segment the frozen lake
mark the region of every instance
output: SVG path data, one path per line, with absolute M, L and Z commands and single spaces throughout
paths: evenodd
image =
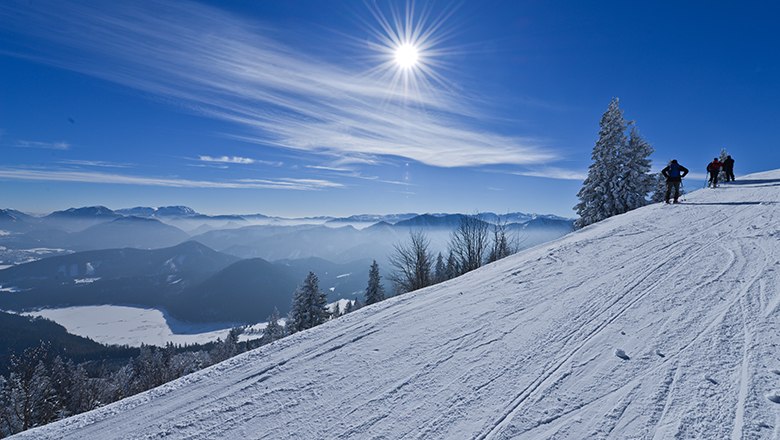
M 81 306 L 52 309 L 44 309 L 24 314 L 32 316 L 39 316 L 52 320 L 65 327 L 70 333 L 89 338 L 104 344 L 128 345 L 136 347 L 143 344 L 161 346 L 169 342 L 180 344 L 206 343 L 224 337 L 233 325 L 229 323 L 215 324 L 187 323 L 174 319 L 157 309 L 109 305 Z

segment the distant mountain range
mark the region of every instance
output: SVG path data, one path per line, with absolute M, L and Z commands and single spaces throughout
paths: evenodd
M 368 225 L 383 222 L 394 224 L 411 220 L 416 217 L 437 218 L 447 218 L 463 214 L 433 213 L 420 214 L 416 213 L 388 214 L 381 215 L 371 214 L 361 214 L 344 217 L 319 216 L 294 218 L 276 217 L 259 214 L 244 214 L 206 215 L 186 206 L 137 207 L 112 210 L 103 206 L 92 206 L 56 211 L 41 217 L 32 216 L 12 209 L 0 209 L 0 227 L 10 231 L 29 228 L 46 229 L 59 229 L 68 232 L 76 232 L 97 224 L 123 217 L 155 218 L 165 222 L 180 222 L 200 226 L 222 222 L 234 222 L 236 226 L 254 224 L 277 225 L 288 226 L 292 224 L 330 224 L 335 226 L 354 225 Z M 474 215 L 489 223 L 524 223 L 537 218 L 546 218 L 556 220 L 569 220 L 560 216 L 529 214 L 517 212 L 504 214 L 485 212 Z M 27 224 L 25 228 L 18 227 Z
M 375 259 L 385 280 L 392 269 L 388 261 L 397 245 L 406 241 L 411 231 L 423 231 L 430 240 L 430 252 L 445 254 L 452 232 L 466 215 L 460 214 L 423 214 L 357 215 L 343 218 L 317 217 L 290 219 L 261 215 L 208 216 L 183 206 L 129 208 L 115 211 L 102 206 L 61 210 L 44 216 L 33 216 L 10 209 L 0 210 L 0 309 L 16 310 L 81 305 L 122 304 L 164 308 L 173 316 L 184 321 L 213 322 L 217 321 L 256 322 L 266 319 L 276 306 L 282 314 L 289 309 L 293 292 L 309 271 L 315 271 L 331 301 L 361 295 L 366 285 L 369 264 Z M 513 213 L 502 215 L 482 213 L 476 216 L 490 229 L 494 223 L 504 223 L 511 238 L 518 247 L 524 248 L 557 238 L 573 230 L 573 221 L 554 216 Z
M 59 253 L 125 247 L 152 249 L 172 246 L 192 238 L 218 250 L 244 258 L 260 257 L 269 260 L 317 257 L 343 263 L 357 259 L 375 258 L 382 260 L 393 245 L 404 238 L 412 228 L 430 233 L 431 245 L 439 251 L 446 246 L 448 231 L 456 227 L 464 214 L 416 214 L 412 213 L 380 215 L 364 214 L 341 218 L 327 217 L 284 218 L 261 215 L 204 215 L 186 206 L 140 207 L 112 210 L 102 206 L 92 206 L 59 211 L 43 216 L 33 216 L 9 209 L 0 210 L 0 265 L 25 261 L 36 257 L 25 249 L 52 249 Z M 522 241 L 534 244 L 547 239 L 548 234 L 535 234 L 541 231 L 536 222 L 559 234 L 561 230 L 572 230 L 572 220 L 550 215 L 511 213 L 503 215 L 488 212 L 475 215 L 487 223 L 505 223 L 525 235 L 534 230 L 533 237 L 524 237 Z
M 276 306 L 282 314 L 289 310 L 293 292 L 310 270 L 319 275 L 322 289 L 334 300 L 344 297 L 352 298 L 365 287 L 370 261 L 356 261 L 346 264 L 337 264 L 318 259 L 290 260 L 273 263 L 259 258 L 240 260 L 236 257 L 215 251 L 197 242 L 189 241 L 173 247 L 153 250 L 115 249 L 81 252 L 48 258 L 0 270 L 0 309 L 17 310 L 85 305 L 124 304 L 166 309 L 177 319 L 196 322 L 257 322 L 265 320 Z
M 293 259 L 317 257 L 336 262 L 346 262 L 357 259 L 375 259 L 385 266 L 396 244 L 407 240 L 410 231 L 421 230 L 427 234 L 433 253 L 445 252 L 452 232 L 458 225 L 464 215 L 456 214 L 438 216 L 426 214 L 416 216 L 393 224 L 382 221 L 362 229 L 349 226 L 333 227 L 322 225 L 284 226 L 269 226 L 257 225 L 234 229 L 210 231 L 193 237 L 193 239 L 220 251 L 244 258 L 260 257 L 268 260 Z M 512 223 L 507 225 L 508 232 L 523 248 L 532 246 L 566 234 L 574 229 L 572 220 L 538 216 L 523 223 Z

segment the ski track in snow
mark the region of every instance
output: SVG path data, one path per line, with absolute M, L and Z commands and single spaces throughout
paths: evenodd
M 780 388 L 780 317 L 780 216 L 780 170 L 749 177 L 776 182 L 734 184 L 690 193 L 685 204 L 673 206 L 652 205 L 605 221 L 442 284 L 382 302 L 120 402 L 18 435 L 22 438 L 181 439 L 243 438 L 260 439 L 332 438 L 337 439 L 407 438 L 412 439 L 761 439 L 780 438 L 780 405 L 766 397 Z

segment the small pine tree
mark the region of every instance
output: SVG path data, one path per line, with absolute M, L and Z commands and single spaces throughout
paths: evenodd
M 280 316 L 277 308 L 274 308 L 274 310 L 268 319 L 268 322 L 265 328 L 263 329 L 263 333 L 261 339 L 262 343 L 266 344 L 271 343 L 284 337 L 285 329 L 279 323 Z
M 328 318 L 330 314 L 327 304 L 327 299 L 325 294 L 319 289 L 318 278 L 313 272 L 309 272 L 301 287 L 296 290 L 294 296 L 290 319 L 291 331 L 300 331 L 312 328 L 325 322 Z
M 460 272 L 460 268 L 458 266 L 457 260 L 453 252 L 450 250 L 447 261 L 445 274 L 447 280 L 452 279 L 458 276 Z
M 446 264 L 442 255 L 440 251 L 437 256 L 434 273 L 434 282 L 437 283 L 443 282 L 447 279 L 446 268 Z
M 241 333 L 241 328 L 232 328 L 226 336 L 224 340 L 218 340 L 218 341 L 215 347 L 212 351 L 212 357 L 215 362 L 220 362 L 228 359 L 236 355 L 240 352 L 239 345 L 239 336 Z
M 354 301 L 350 301 L 352 300 L 348 301 L 345 307 L 344 313 L 345 315 L 354 311 Z
M 376 260 L 375 259 L 370 267 L 368 285 L 365 292 L 365 304 L 369 305 L 385 300 L 384 290 L 380 282 L 381 278 Z

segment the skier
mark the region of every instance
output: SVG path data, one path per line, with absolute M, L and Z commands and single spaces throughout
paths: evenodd
M 733 171 L 734 163 L 734 158 L 733 160 L 730 155 L 723 161 L 723 169 L 725 173 L 725 178 L 726 182 L 732 181 L 732 183 L 735 179 Z
M 712 162 L 708 164 L 706 169 L 710 176 L 708 183 L 712 188 L 717 187 L 718 181 L 718 175 L 723 165 L 716 156 Z
M 672 188 L 674 188 L 674 203 L 678 203 L 681 182 L 683 177 L 684 177 L 688 174 L 689 170 L 682 165 L 678 164 L 677 160 L 672 160 L 668 166 L 664 168 L 661 172 L 666 179 L 666 184 L 665 203 L 669 203 Z

